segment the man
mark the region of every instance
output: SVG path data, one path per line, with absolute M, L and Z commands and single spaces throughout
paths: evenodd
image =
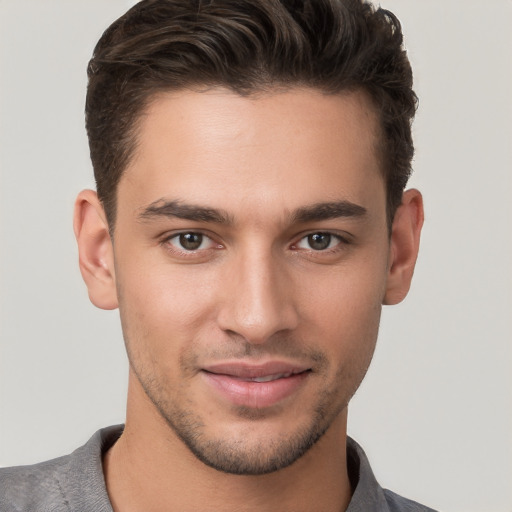
M 429 510 L 378 486 L 362 449 L 346 435 L 348 403 L 365 375 L 376 343 L 381 305 L 399 303 L 408 292 L 416 260 L 423 217 L 421 193 L 405 189 L 413 151 L 410 127 L 416 104 L 409 64 L 403 49 L 400 26 L 393 14 L 356 1 L 315 0 L 311 2 L 147 0 L 137 4 L 103 34 L 90 61 L 86 117 L 98 193 L 86 189 L 77 198 L 74 223 L 82 272 L 92 303 L 105 310 L 119 307 L 130 367 L 126 425 L 100 430 L 87 444 L 69 456 L 30 467 L 5 469 L 1 473 L 0 510 L 184 511 L 279 510 L 288 511 Z

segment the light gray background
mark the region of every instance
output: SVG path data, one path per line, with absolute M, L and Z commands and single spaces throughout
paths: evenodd
M 363 444 L 383 485 L 442 510 L 474 512 L 512 511 L 512 270 L 512 198 L 512 63 L 511 0 L 424 1 L 390 0 L 382 2 L 402 19 L 421 103 L 415 126 L 417 152 L 413 185 L 423 190 L 427 212 L 422 247 L 413 288 L 404 304 L 384 310 L 380 339 L 372 367 L 351 408 L 349 432 Z M 83 442 L 99 427 L 123 421 L 127 367 L 117 313 L 97 310 L 90 304 L 79 274 L 71 223 L 73 200 L 79 189 L 93 185 L 83 120 L 86 64 L 96 41 L 106 26 L 134 3 L 126 0 L 0 0 L 1 75 L 0 276 L 0 465 L 30 463 L 69 452 Z

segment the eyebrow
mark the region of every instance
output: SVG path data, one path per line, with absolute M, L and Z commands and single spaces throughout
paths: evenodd
M 344 201 L 319 203 L 297 209 L 293 214 L 293 219 L 295 222 L 302 223 L 318 221 L 346 217 L 352 217 L 359 218 L 364 217 L 367 213 L 367 209 L 364 207 L 356 204 L 349 201 L 343 200 Z
M 137 217 L 141 220 L 149 220 L 161 217 L 168 218 L 178 218 L 192 221 L 216 223 L 229 225 L 233 223 L 231 217 L 224 211 L 212 208 L 204 207 L 192 204 L 186 204 L 180 201 L 167 201 L 163 199 L 159 199 L 148 206 L 141 211 Z
M 177 200 L 168 201 L 163 199 L 159 199 L 146 207 L 139 213 L 138 218 L 143 221 L 159 218 L 178 218 L 192 221 L 231 225 L 233 224 L 233 219 L 228 213 L 222 210 L 191 204 L 187 204 Z M 346 217 L 352 217 L 359 218 L 364 217 L 367 213 L 367 208 L 345 200 L 340 201 L 317 203 L 299 208 L 291 213 L 291 219 L 293 223 L 304 223 Z

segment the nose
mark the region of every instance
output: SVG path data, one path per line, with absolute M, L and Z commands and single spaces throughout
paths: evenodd
M 251 254 L 241 254 L 231 264 L 227 278 L 228 284 L 225 289 L 224 297 L 218 313 L 218 323 L 221 330 L 239 335 L 252 344 L 262 344 L 268 341 L 273 335 L 292 331 L 297 327 L 299 319 L 293 291 L 293 282 L 285 263 L 274 257 L 270 251 L 252 251 Z

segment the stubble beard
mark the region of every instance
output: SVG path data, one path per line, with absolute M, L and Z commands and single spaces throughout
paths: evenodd
M 297 343 L 298 340 L 276 339 L 270 347 L 257 347 L 244 342 L 232 349 L 232 353 L 212 354 L 211 360 L 232 357 L 261 357 L 266 354 L 285 356 L 298 361 L 310 361 L 313 372 L 307 379 L 317 379 L 315 397 L 310 402 L 311 411 L 308 419 L 292 431 L 284 432 L 274 432 L 271 437 L 258 434 L 258 422 L 266 420 L 274 412 L 246 407 L 236 407 L 227 413 L 254 425 L 254 429 L 247 429 L 244 435 L 233 438 L 229 432 L 213 435 L 198 409 L 190 402 L 173 398 L 186 395 L 186 390 L 170 389 L 167 377 L 158 371 L 158 361 L 138 350 L 132 351 L 134 347 L 129 341 L 128 330 L 123 326 L 126 347 L 131 369 L 143 390 L 169 428 L 198 460 L 215 470 L 234 475 L 262 475 L 274 472 L 289 466 L 299 459 L 319 441 L 336 419 L 344 410 L 363 379 L 372 358 L 375 343 L 368 345 L 368 351 L 356 358 L 349 358 L 332 374 L 331 367 L 332 363 L 324 353 Z M 194 355 L 189 352 L 180 359 L 181 382 L 200 368 Z
M 333 381 L 339 385 L 334 385 L 329 389 L 323 389 L 319 395 L 319 399 L 311 415 L 311 419 L 308 424 L 300 426 L 286 436 L 277 434 L 274 438 L 252 440 L 245 438 L 234 439 L 227 434 L 223 437 L 212 437 L 207 432 L 207 427 L 199 414 L 189 409 L 177 406 L 166 399 L 167 393 L 152 379 L 142 379 L 134 368 L 135 374 L 146 394 L 169 427 L 197 459 L 206 465 L 218 471 L 235 475 L 262 475 L 274 472 L 289 466 L 299 459 L 319 441 L 342 411 L 346 408 L 351 397 L 359 385 L 361 378 L 349 393 L 340 394 L 340 382 L 347 382 L 347 376 L 341 368 Z M 238 406 L 235 410 L 238 417 L 251 420 L 256 423 L 266 417 L 265 412 Z

